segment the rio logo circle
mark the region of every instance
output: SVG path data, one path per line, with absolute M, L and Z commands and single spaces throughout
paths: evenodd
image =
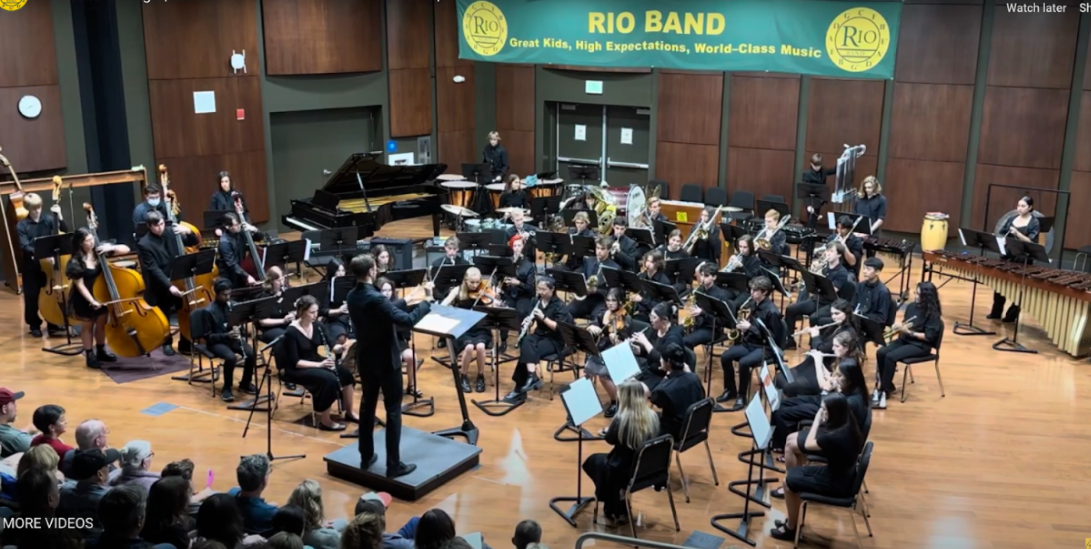
M 493 56 L 503 48 L 507 38 L 507 22 L 499 8 L 492 3 L 484 0 L 479 0 L 471 4 L 464 12 L 462 23 L 464 39 L 473 52 L 483 56 Z
M 7 11 L 15 11 L 21 8 L 26 4 L 27 0 L 0 0 L 0 8 Z
M 829 27 L 826 36 L 826 47 L 829 57 L 839 68 L 851 72 L 863 72 L 876 67 L 886 55 L 891 43 L 891 30 L 884 17 L 873 9 L 860 7 L 847 10 L 836 17 Z

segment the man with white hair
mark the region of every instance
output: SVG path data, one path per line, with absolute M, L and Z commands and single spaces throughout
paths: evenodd
M 146 492 L 160 478 L 160 474 L 149 470 L 154 453 L 150 442 L 142 440 L 134 440 L 125 445 L 121 451 L 121 474 L 111 481 L 111 486 L 138 485 Z
M 108 449 L 107 436 L 110 432 L 102 421 L 97 419 L 90 419 L 82 422 L 76 429 L 75 438 L 78 450 L 98 449 L 103 450 Z M 69 451 L 62 459 L 61 470 L 68 477 L 76 451 Z M 109 466 L 111 480 L 117 477 L 121 472 L 112 462 Z

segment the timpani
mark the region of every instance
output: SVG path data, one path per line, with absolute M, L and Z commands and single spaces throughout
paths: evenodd
M 489 192 L 493 207 L 494 210 L 500 207 L 500 197 L 505 188 L 505 183 L 491 183 L 484 186 Z
M 477 183 L 464 180 L 441 180 L 440 185 L 448 191 L 449 195 L 449 203 L 453 205 L 469 208 L 474 190 L 478 187 Z
M 546 180 L 539 180 L 538 184 L 528 189 L 532 198 L 549 197 L 558 195 L 563 179 L 550 179 Z

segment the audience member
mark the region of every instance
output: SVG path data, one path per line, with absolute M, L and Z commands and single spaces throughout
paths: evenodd
M 531 544 L 535 544 L 541 542 L 542 531 L 541 527 L 535 520 L 523 520 L 517 526 L 513 535 L 512 542 L 516 549 L 527 549 Z
M 304 549 L 304 544 L 300 536 L 293 533 L 281 532 L 274 535 L 267 540 L 266 545 L 267 549 Z
M 457 537 L 457 536 L 444 543 L 441 547 L 441 549 L 473 549 L 472 545 L 462 537 Z
M 101 523 L 97 519 L 98 507 L 101 500 L 109 490 L 109 466 L 120 458 L 120 454 L 117 450 L 109 449 L 105 451 L 97 449 L 75 451 L 71 471 L 71 478 L 76 481 L 74 485 L 69 483 L 62 487 L 60 493 L 60 503 L 57 510 L 58 518 L 84 518 L 93 520 L 93 531 L 97 531 Z
M 143 440 L 134 440 L 124 446 L 121 451 L 121 473 L 110 483 L 115 486 L 128 485 L 137 485 L 143 488 L 146 493 L 160 477 L 159 473 L 149 471 L 154 454 L 151 443 Z
M 260 533 L 268 531 L 272 526 L 272 519 L 278 507 L 266 502 L 261 496 L 266 487 L 271 469 L 268 457 L 261 454 L 243 456 L 237 468 L 237 479 L 239 486 L 231 489 L 228 493 L 236 498 L 239 510 L 243 518 L 244 530 L 249 533 Z
M 95 449 L 104 450 L 108 449 L 107 436 L 109 432 L 103 421 L 91 419 L 80 423 L 75 432 L 75 438 L 78 450 L 88 450 Z M 69 452 L 62 457 L 61 470 L 66 476 L 71 477 L 70 470 L 76 452 Z M 110 467 L 111 479 L 120 474 L 120 470 L 112 463 Z
M 333 523 L 325 521 L 321 488 L 318 482 L 307 478 L 295 488 L 288 499 L 288 505 L 297 506 L 303 510 L 305 521 L 305 530 L 302 536 L 303 543 L 317 549 L 337 549 L 340 542 L 340 534 Z M 344 524 L 340 527 L 343 531 Z
M 385 529 L 385 518 L 383 514 L 369 513 L 364 513 L 356 516 L 348 525 L 342 534 L 340 549 L 381 549 L 383 545 L 383 533 Z
M 188 533 L 192 526 L 188 511 L 190 499 L 190 486 L 187 480 L 179 476 L 161 478 L 150 486 L 148 494 L 145 522 L 140 536 L 149 543 L 169 543 L 178 548 L 185 549 L 189 546 L 190 538 Z
M 438 509 L 431 509 L 422 515 L 415 532 L 414 543 L 416 549 L 440 549 L 448 541 L 456 536 L 455 524 L 452 519 L 445 511 Z
M 44 469 L 32 468 L 20 474 L 17 484 L 17 491 L 25 495 L 20 498 L 20 515 L 25 518 L 49 519 L 55 517 L 60 498 L 59 488 L 54 475 Z M 83 547 L 82 536 L 78 531 L 67 529 L 24 528 L 5 528 L 0 534 L 3 546 L 13 546 L 30 549 L 75 549 Z
M 413 549 L 414 545 L 413 539 L 402 532 L 391 534 L 384 531 L 381 537 L 381 549 Z M 362 498 L 357 501 L 355 508 L 355 515 L 370 514 L 379 515 L 383 520 L 385 530 L 385 519 L 386 505 L 381 499 L 368 499 Z M 415 517 L 410 520 L 413 532 L 419 519 Z M 403 530 L 409 529 L 403 526 Z M 314 549 L 319 549 L 316 545 Z
M 27 471 L 33 468 L 43 469 L 53 475 L 59 482 L 63 482 L 65 479 L 64 475 L 58 470 L 60 459 L 57 454 L 50 446 L 43 444 L 44 445 L 34 446 L 29 450 L 23 454 L 18 464 L 17 472 L 17 476 L 20 477 Z
M 190 498 L 188 514 L 195 516 L 202 502 L 215 493 L 210 487 L 206 487 L 199 492 L 195 490 L 192 482 L 194 469 L 194 463 L 188 458 L 168 464 L 162 471 L 161 478 L 176 476 L 184 478 L 190 484 Z
M 24 392 L 14 392 L 7 388 L 0 388 L 0 457 L 6 457 L 27 451 L 31 445 L 32 438 L 31 433 L 32 429 L 20 430 L 13 425 L 17 418 L 17 406 L 16 401 L 24 396 Z
M 272 518 L 272 526 L 270 530 L 263 534 L 267 537 L 281 532 L 285 532 L 295 534 L 301 537 L 305 529 L 305 521 L 303 509 L 296 505 L 288 504 L 277 509 Z
M 236 498 L 228 494 L 213 494 L 201 504 L 197 517 L 196 525 L 198 540 L 208 540 L 217 542 L 227 549 L 234 549 L 242 543 L 244 536 L 243 518 L 239 509 Z
M 139 537 L 145 521 L 146 501 L 146 491 L 140 486 L 127 485 L 113 488 L 100 501 L 98 511 L 98 519 L 101 523 L 102 533 L 98 539 L 90 541 L 86 544 L 86 549 L 174 549 L 173 545 L 165 543 L 154 546 Z
M 42 433 L 31 440 L 31 447 L 44 444 L 53 448 L 59 457 L 63 457 L 68 452 L 75 449 L 61 441 L 60 437 L 67 429 L 67 421 L 64 409 L 57 405 L 50 405 L 41 406 L 35 410 L 32 419 L 33 426 Z

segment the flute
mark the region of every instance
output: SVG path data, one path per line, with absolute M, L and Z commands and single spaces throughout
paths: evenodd
M 822 325 L 808 328 L 793 333 L 791 337 L 797 337 L 808 333 L 811 329 L 816 328 L 821 331 L 826 328 L 840 324 L 840 322 L 832 322 L 827 324 Z

